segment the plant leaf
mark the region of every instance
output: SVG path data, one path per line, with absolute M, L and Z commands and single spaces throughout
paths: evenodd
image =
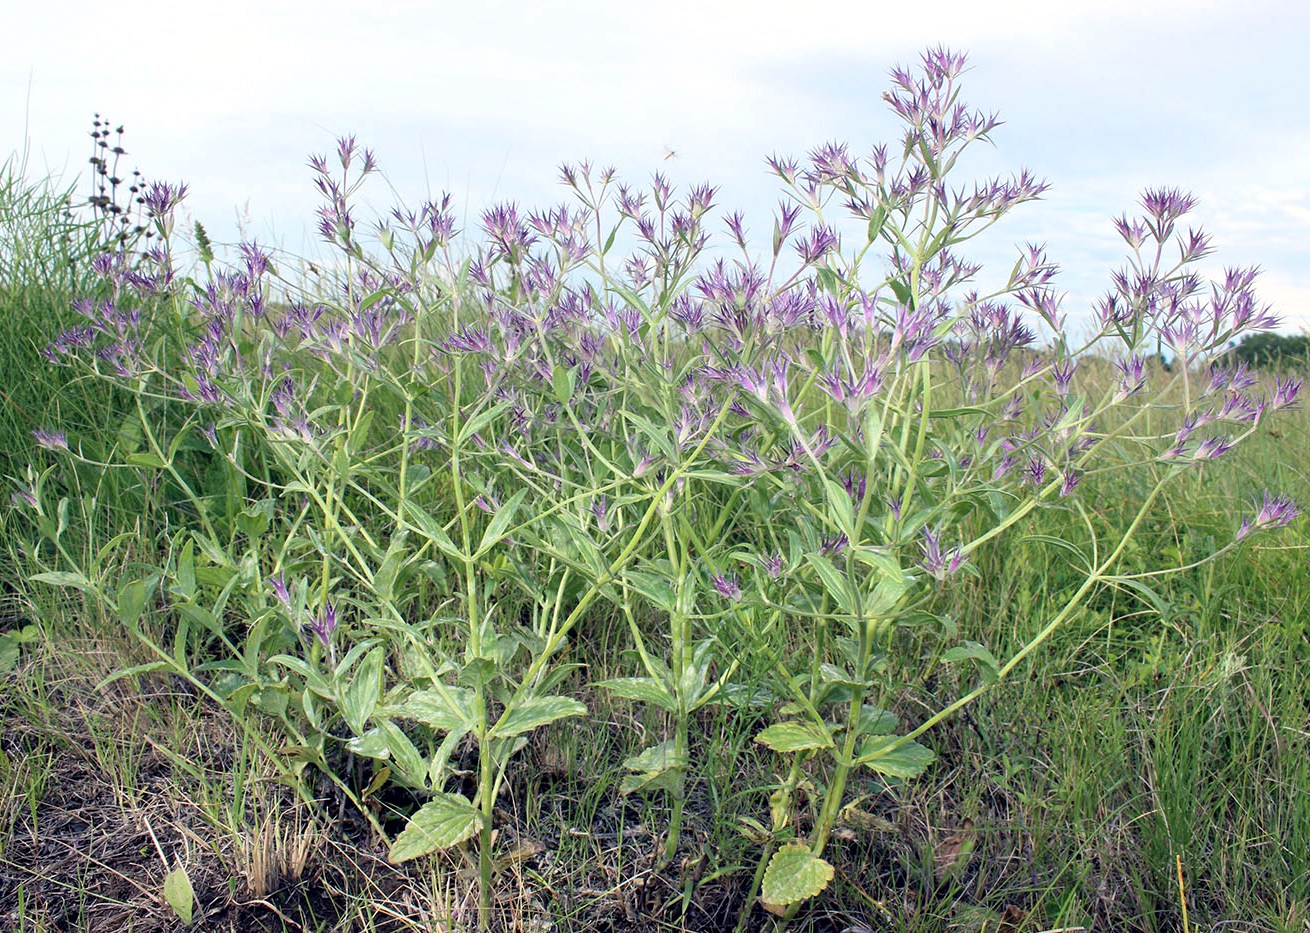
M 476 414 L 461 426 L 457 436 L 457 444 L 461 446 L 474 434 L 482 430 L 509 408 L 511 403 L 505 402 L 500 402 Z
M 506 536 L 506 531 L 515 519 L 518 509 L 528 492 L 527 488 L 522 488 L 510 498 L 510 500 L 500 507 L 485 531 L 474 557 L 475 559 L 481 556 Z
M 412 816 L 405 828 L 394 840 L 388 858 L 392 864 L 398 864 L 460 843 L 478 833 L 483 824 L 484 815 L 460 794 L 439 793 Z
M 901 778 L 914 778 L 921 774 L 935 759 L 935 753 L 929 749 L 912 740 L 907 741 L 897 735 L 870 736 L 862 743 L 856 763 L 864 765 L 879 773 Z
M 146 587 L 144 581 L 134 580 L 120 586 L 117 596 L 117 607 L 120 620 L 123 624 L 130 627 L 138 621 L 144 609 L 146 601 Z
M 627 677 L 597 682 L 592 685 L 608 690 L 618 696 L 655 705 L 672 712 L 676 712 L 677 704 L 676 699 L 662 686 L 650 677 Z
M 847 582 L 828 558 L 822 555 L 807 552 L 805 559 L 817 572 L 825 588 L 847 615 L 854 615 L 854 604 Z
M 855 541 L 859 539 L 854 530 L 855 515 L 850 495 L 840 483 L 829 479 L 824 479 L 824 485 L 829 508 L 829 517 L 836 525 L 839 531 L 847 536 L 848 541 Z
M 677 755 L 675 751 L 675 741 L 670 739 L 649 747 L 638 754 L 625 759 L 622 765 L 629 770 L 657 774 L 688 765 L 686 755 Z
M 382 684 L 382 667 L 385 651 L 384 646 L 378 646 L 368 653 L 355 672 L 348 686 L 341 693 L 339 704 L 342 715 L 355 735 L 363 735 L 368 720 L 376 709 Z
M 448 687 L 440 691 L 433 689 L 416 691 L 391 710 L 394 715 L 419 721 L 441 731 L 471 730 L 475 727 L 470 702 L 472 690 Z
M 809 721 L 786 721 L 769 726 L 756 736 L 755 740 L 777 752 L 784 753 L 812 749 L 833 747 L 833 739 L 828 731 Z
M 194 892 L 188 875 L 184 867 L 180 865 L 166 876 L 164 884 L 164 894 L 167 902 L 184 925 L 190 926 L 193 920 L 194 898 Z
M 451 559 L 463 563 L 465 556 L 461 549 L 455 544 L 439 521 L 430 514 L 412 503 L 407 503 L 406 513 L 413 517 L 423 535 L 427 537 L 435 547 Z
M 946 663 L 964 660 L 973 661 L 976 665 L 985 683 L 992 684 L 997 682 L 999 678 L 999 665 L 997 660 L 987 647 L 977 642 L 966 641 L 960 646 L 954 647 L 944 652 L 942 658 Z
M 762 899 L 771 904 L 785 906 L 811 898 L 821 893 L 832 879 L 835 872 L 832 865 L 820 857 L 816 856 L 803 844 L 793 843 L 779 848 L 771 858 L 765 872 L 761 890 Z
M 623 578 L 634 589 L 658 608 L 670 613 L 675 612 L 677 600 L 675 590 L 670 584 L 668 574 L 631 570 L 624 573 Z
M 538 727 L 565 717 L 585 715 L 587 711 L 586 706 L 578 700 L 556 696 L 549 697 L 532 697 L 506 710 L 499 720 L 488 733 L 488 738 L 503 738 L 529 732 Z
M 70 587 L 92 593 L 96 592 L 95 587 L 87 577 L 79 572 L 59 571 L 51 571 L 31 575 L 28 579 L 32 582 L 43 583 L 58 587 Z

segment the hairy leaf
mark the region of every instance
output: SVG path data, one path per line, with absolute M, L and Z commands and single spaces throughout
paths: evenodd
M 478 833 L 483 824 L 484 815 L 460 794 L 439 793 L 413 815 L 403 831 L 394 839 L 388 858 L 392 864 L 398 864 L 460 843 Z
M 762 899 L 771 904 L 785 906 L 811 898 L 822 892 L 833 878 L 835 871 L 831 864 L 810 852 L 808 847 L 802 844 L 793 843 L 780 847 L 770 860 L 764 875 L 761 891 Z

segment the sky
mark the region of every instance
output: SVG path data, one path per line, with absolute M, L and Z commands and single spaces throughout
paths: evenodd
M 802 155 L 827 141 L 846 141 L 857 155 L 899 138 L 899 125 L 881 99 L 892 66 L 913 65 L 924 48 L 942 45 L 970 55 L 961 99 L 1005 121 L 961 166 L 957 181 L 1030 169 L 1052 185 L 1042 202 L 1021 206 L 968 251 L 997 285 L 1013 263 L 1016 243 L 1042 242 L 1063 270 L 1059 281 L 1071 321 L 1084 320 L 1126 253 L 1111 225 L 1149 187 L 1176 186 L 1200 198 L 1189 221 L 1210 232 L 1217 251 L 1203 269 L 1260 265 L 1259 293 L 1293 333 L 1310 330 L 1310 102 L 1304 65 L 1310 41 L 1310 5 L 1301 0 L 1003 0 L 894 4 L 870 0 L 808 4 L 720 0 L 629 2 L 238 0 L 222 3 L 49 0 L 6 11 L 7 49 L 0 61 L 0 155 L 26 156 L 29 175 L 51 175 L 84 191 L 93 112 L 125 126 L 126 164 L 152 178 L 189 184 L 185 215 L 200 220 L 219 243 L 249 237 L 302 255 L 313 254 L 316 198 L 306 160 L 349 133 L 376 153 L 383 174 L 366 189 L 366 201 L 379 212 L 450 191 L 471 236 L 481 211 L 504 200 L 541 208 L 566 200 L 557 166 L 587 159 L 638 185 L 660 170 L 678 184 L 716 183 L 720 214 L 741 209 L 762 244 L 769 238 L 780 185 L 763 164 L 767 154 Z

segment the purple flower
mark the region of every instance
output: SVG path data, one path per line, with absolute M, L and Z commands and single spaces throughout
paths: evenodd
M 55 431 L 49 431 L 42 429 L 38 429 L 31 432 L 38 445 L 44 449 L 53 451 L 68 450 L 68 444 L 64 433 Z
M 282 576 L 273 576 L 268 579 L 268 585 L 280 603 L 289 611 L 292 609 L 291 597 L 286 583 Z
M 818 262 L 830 251 L 838 246 L 838 238 L 835 232 L 827 227 L 819 226 L 811 229 L 809 238 L 798 242 L 794 247 L 804 265 L 808 265 Z
M 1192 209 L 1197 203 L 1195 198 L 1177 189 L 1163 188 L 1159 189 L 1149 189 L 1143 193 L 1141 204 L 1152 217 L 1146 222 L 1157 241 L 1163 241 L 1171 235 L 1174 221 Z
M 1216 459 L 1231 450 L 1234 445 L 1231 438 L 1223 436 L 1213 436 L 1202 439 L 1192 457 L 1199 461 L 1206 461 Z
M 785 356 L 776 360 L 771 365 L 772 385 L 776 408 L 783 420 L 792 427 L 796 427 L 798 422 L 787 397 L 787 376 L 789 365 L 789 361 Z
M 1265 490 L 1258 512 L 1253 518 L 1244 518 L 1236 536 L 1239 541 L 1257 532 L 1272 528 L 1284 527 L 1299 515 L 1300 509 L 1294 501 L 1282 494 L 1272 495 Z
M 848 495 L 857 503 L 862 502 L 866 493 L 867 479 L 863 472 L 856 469 L 852 469 L 841 476 L 841 482 Z
M 795 183 L 799 170 L 799 165 L 796 160 L 775 155 L 766 158 L 766 162 L 772 171 L 790 185 Z
M 1289 377 L 1285 379 L 1281 377 L 1276 379 L 1275 388 L 1269 406 L 1276 409 L 1292 408 L 1295 404 L 1302 386 L 1302 380 Z
M 166 216 L 172 213 L 185 197 L 187 193 L 187 185 L 183 184 L 176 187 L 165 183 L 152 183 L 143 195 L 146 208 L 155 216 Z
M 492 352 L 491 340 L 485 329 L 469 326 L 450 335 L 445 340 L 445 349 L 461 352 Z
M 1127 359 L 1116 361 L 1115 368 L 1119 375 L 1119 386 L 1116 396 L 1116 401 L 1120 401 L 1141 390 L 1145 383 L 1145 360 L 1141 356 L 1133 355 Z
M 825 536 L 821 539 L 819 551 L 823 556 L 833 557 L 845 551 L 849 543 L 845 534 L 839 533 L 838 534 Z
M 775 553 L 767 557 L 761 558 L 760 561 L 762 566 L 772 579 L 776 579 L 781 575 L 784 565 L 784 561 L 783 556 L 779 553 Z
M 588 509 L 596 520 L 597 530 L 603 534 L 607 533 L 610 526 L 609 521 L 607 497 L 601 496 L 592 502 Z
M 1063 479 L 1059 494 L 1062 497 L 1067 497 L 1073 493 L 1081 480 L 1081 475 L 1072 469 L 1068 469 L 1063 474 Z
M 1076 363 L 1068 359 L 1052 365 L 1052 373 L 1057 393 L 1062 397 L 1067 395 L 1070 389 Z
M 721 575 L 717 574 L 711 574 L 711 580 L 716 590 L 723 596 L 735 602 L 740 601 L 742 595 L 740 585 L 736 575 L 732 574 Z
M 316 636 L 324 647 L 330 647 L 332 636 L 338 625 L 338 614 L 335 602 L 328 602 L 321 613 L 313 617 L 306 627 L 310 632 Z
M 941 548 L 939 535 L 925 526 L 922 530 L 922 539 L 920 543 L 921 558 L 918 565 L 938 580 L 942 580 L 958 571 L 964 560 L 964 555 L 957 546 L 944 553 Z
M 36 510 L 39 504 L 37 498 L 33 492 L 27 489 L 23 489 L 11 493 L 11 503 L 16 507 L 26 506 Z

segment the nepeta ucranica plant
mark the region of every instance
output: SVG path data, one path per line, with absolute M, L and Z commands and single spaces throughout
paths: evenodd
M 120 464 L 154 473 L 183 527 L 164 540 L 161 559 L 130 580 L 79 576 L 146 639 L 145 608 L 167 612 L 176 632 L 160 663 L 192 677 L 240 718 L 257 711 L 281 723 L 297 765 L 314 764 L 358 800 L 390 781 L 426 799 L 391 845 L 398 861 L 477 838 L 483 924 L 490 918 L 494 806 L 513 756 L 533 729 L 586 710 L 563 690 L 575 666 L 563 654 L 576 627 L 602 608 L 626 618 L 638 670 L 600 685 L 668 713 L 669 735 L 626 762 L 623 790 L 668 794 L 667 858 L 675 852 L 694 760 L 693 715 L 709 703 L 773 719 L 756 737 L 784 762 L 770 798 L 755 889 L 782 914 L 824 889 L 835 869 L 824 856 L 858 771 L 886 784 L 915 778 L 934 760 L 923 734 L 1008 675 L 1100 588 L 1121 585 L 1150 597 L 1150 575 L 1116 571 L 1128 542 L 1171 479 L 1223 454 L 1272 410 L 1294 403 L 1299 384 L 1282 380 L 1265 396 L 1245 371 L 1225 369 L 1215 354 L 1236 335 L 1274 323 L 1252 295 L 1253 271 L 1233 270 L 1209 287 L 1193 269 L 1209 250 L 1205 235 L 1175 228 L 1194 203 L 1176 190 L 1147 191 L 1141 217 L 1116 222 L 1132 253 L 1083 344 L 1071 342 L 1043 250 L 1025 247 L 1010 274 L 987 293 L 961 247 L 1045 186 L 1027 174 L 963 187 L 947 181 L 962 152 L 998 122 L 958 101 L 963 57 L 937 49 L 913 72 L 897 69 L 886 99 L 906 126 L 900 143 L 858 159 L 840 144 L 769 164 L 786 185 L 765 266 L 752 257 L 741 214 L 725 220 L 741 259 L 704 264 L 715 189 L 702 185 L 680 196 L 660 176 L 643 192 L 585 164 L 562 172 L 575 203 L 535 213 L 500 204 L 481 216 L 484 244 L 460 262 L 449 198 L 394 213 L 366 237 L 353 214 L 353 196 L 376 164 L 349 139 L 312 165 L 324 201 L 319 229 L 339 254 L 315 292 L 293 287 L 280 296 L 269 252 L 244 243 L 237 262 L 196 282 L 174 273 L 169 241 L 180 189 L 151 187 L 148 202 L 162 236 L 139 263 L 100 262 L 112 300 L 84 307 L 87 323 L 57 340 L 51 354 L 127 382 L 138 395 L 139 445 Z M 984 548 L 1041 509 L 1063 509 L 1074 524 L 1057 545 L 1083 568 L 1083 582 L 1033 640 L 1003 661 L 935 611 L 935 597 Z M 1126 534 L 1102 542 L 1078 492 L 1088 474 L 1149 470 L 1155 483 Z M 905 683 L 938 661 L 970 665 L 973 686 L 911 723 L 892 712 Z M 1292 503 L 1268 496 L 1235 539 L 1294 518 Z M 1177 361 L 1170 386 L 1148 388 L 1146 358 L 1166 344 Z M 1100 388 L 1077 372 L 1098 349 L 1111 350 L 1117 377 Z M 368 786 L 348 781 L 348 756 L 376 763 Z M 44 516 L 43 489 L 31 486 L 22 501 Z M 923 660 L 906 654 L 915 643 L 939 645 Z

